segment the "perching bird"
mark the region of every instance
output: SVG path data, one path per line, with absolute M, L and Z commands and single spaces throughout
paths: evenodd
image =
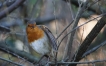
M 26 28 L 26 30 L 28 41 L 30 45 L 30 47 L 32 47 L 35 51 L 43 56 L 44 55 L 50 56 L 50 55 L 52 51 L 52 50 L 57 51 L 57 47 L 56 40 L 52 33 L 51 32 L 46 26 L 42 25 L 36 25 L 36 23 L 34 22 L 29 22 Z

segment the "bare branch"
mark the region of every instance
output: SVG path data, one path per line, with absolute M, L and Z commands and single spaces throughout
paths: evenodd
M 1 57 L 0 56 L 0 60 L 6 61 L 15 65 L 22 66 L 24 65 L 17 63 L 10 60 L 5 59 Z
M 106 15 L 106 13 L 104 14 L 102 14 L 95 18 L 93 18 L 88 21 L 84 23 L 79 26 L 76 27 L 66 34 L 61 40 L 59 44 L 61 44 L 64 39 L 71 33 L 84 25 L 92 21 L 93 20 L 94 20 L 103 16 Z
M 106 59 L 102 60 L 97 60 L 91 61 L 79 62 L 57 62 L 58 65 L 66 65 L 71 64 L 69 65 L 74 64 L 92 64 L 100 62 L 106 62 Z M 49 62 L 49 64 L 54 65 L 56 63 Z
M 106 39 L 105 41 L 93 48 L 89 50 L 83 54 L 82 58 L 86 56 L 95 51 L 102 46 L 106 44 Z
M 39 59 L 37 57 L 33 56 L 30 54 L 26 52 L 18 50 L 13 47 L 9 46 L 6 46 L 6 44 L 2 42 L 0 42 L 0 50 L 1 50 L 10 54 L 14 56 L 23 58 L 32 63 L 34 62 L 35 63 L 39 61 Z
M 56 39 L 58 39 L 65 31 L 73 22 L 75 20 L 72 20 L 69 24 L 69 25 L 65 27 L 62 31 L 61 33 L 60 31 L 60 33 L 57 37 Z
M 4 26 L 0 25 L 0 31 L 9 32 L 10 32 L 10 29 Z
M 78 52 L 76 56 L 74 55 L 72 60 L 72 62 L 74 58 L 75 60 L 74 59 L 75 62 L 81 60 L 82 58 L 82 56 L 86 51 L 90 45 L 91 43 L 98 34 L 100 31 L 104 26 L 106 22 L 106 16 L 104 15 L 97 23 L 95 26 L 85 39 L 79 48 Z M 77 66 L 75 65 L 77 64 L 73 65 L 73 66 Z
M 4 10 L 3 9 L 0 13 L 0 19 L 1 19 L 6 16 L 10 13 L 17 8 L 22 4 L 24 4 L 22 3 L 26 0 L 16 0 L 12 5 L 8 7 Z
M 16 0 L 5 0 L 7 1 L 3 2 L 2 6 L 7 6 L 7 7 L 13 4 Z
M 98 10 L 97 12 L 97 8 L 99 7 L 95 6 L 91 6 L 90 8 L 89 4 L 90 6 L 90 2 L 87 6 L 88 7 L 88 11 L 92 11 L 92 12 L 97 14 L 101 14 L 101 11 L 101 10 Z M 67 1 L 77 6 L 78 7 L 79 7 L 78 0 L 65 0 L 63 1 Z M 105 8 L 101 7 L 101 9 L 103 9 L 102 11 L 105 12 L 106 12 Z M 100 1 L 102 0 L 98 0 L 96 1 Z
M 82 14 L 84 9 L 85 9 L 87 4 L 88 4 L 88 0 L 84 3 L 83 7 L 79 7 L 79 11 L 76 16 L 74 22 L 73 30 L 75 27 L 77 27 L 77 25 Z M 70 41 L 68 43 L 67 47 L 68 51 L 67 52 L 67 56 L 69 59 L 67 60 L 71 60 L 70 55 L 71 57 L 71 51 L 73 40 L 76 30 L 71 33 Z M 82 4 L 79 5 L 82 6 Z

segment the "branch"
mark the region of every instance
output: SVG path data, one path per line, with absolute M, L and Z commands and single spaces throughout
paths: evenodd
M 83 54 L 82 58 L 86 56 L 95 51 L 102 46 L 106 44 L 106 39 L 105 41 L 100 44 L 99 44 L 95 47 L 89 50 Z
M 76 27 L 66 34 L 61 40 L 59 44 L 61 44 L 64 39 L 71 33 L 84 25 L 92 21 L 93 20 L 94 20 L 103 16 L 104 15 L 106 14 L 102 14 L 97 17 L 93 18 L 86 22 Z M 67 28 L 66 26 L 65 30 Z M 60 35 L 59 33 L 59 35 L 58 38 Z M 56 39 L 58 39 L 57 37 Z M 69 25 L 68 24 L 68 26 L 69 26 Z
M 4 7 L 2 6 L 7 6 L 7 7 L 14 3 L 16 0 L 11 0 L 13 1 L 7 0 L 3 2 L 0 1 L 0 8 Z
M 5 32 L 10 32 L 10 29 L 4 26 L 0 25 L 0 31 Z
M 6 46 L 6 44 L 2 42 L 0 42 L 0 50 L 1 50 L 10 54 L 14 56 L 23 58 L 32 63 L 34 62 L 35 63 L 39 61 L 39 59 L 37 57 L 33 56 L 30 54 L 26 52 L 18 50 L 15 48 L 10 46 Z
M 82 58 L 82 56 L 86 51 L 90 45 L 91 43 L 94 39 L 99 33 L 101 29 L 105 26 L 106 20 L 106 15 L 104 15 L 97 23 L 95 26 L 85 39 L 79 48 L 78 52 L 77 53 L 76 51 L 77 55 L 75 54 L 73 57 L 72 62 L 74 58 L 74 60 L 75 62 L 81 60 Z M 77 66 L 75 65 L 77 64 L 73 65 L 73 66 Z
M 78 24 L 80 18 L 83 13 L 83 11 L 86 7 L 87 3 L 88 5 L 88 0 L 84 3 L 83 7 L 80 7 L 79 6 L 79 10 L 77 14 L 75 19 L 73 28 L 72 29 L 76 28 Z M 68 49 L 67 54 L 66 54 L 69 59 L 67 60 L 71 60 L 71 51 L 72 45 L 74 38 L 73 40 L 76 30 L 72 32 L 70 38 L 69 36 L 70 41 L 68 42 L 67 49 Z M 81 6 L 81 4 L 79 5 Z
M 98 9 L 97 5 L 96 6 L 89 6 L 89 5 L 95 5 L 90 3 L 87 5 L 88 8 L 88 11 L 91 11 L 97 14 L 101 14 L 101 10 L 100 9 Z M 67 2 L 69 2 L 75 5 L 75 6 L 79 7 L 78 0 L 62 0 Z M 106 12 L 105 8 L 101 7 L 101 9 L 103 9 L 102 11 L 104 12 Z M 101 1 L 101 0 L 98 0 L 98 1 Z M 98 9 L 98 10 L 97 9 Z
M 24 4 L 22 3 L 26 0 L 16 0 L 15 2 L 4 10 L 0 12 L 0 19 L 2 19 L 2 18 L 7 16 L 8 14 L 9 13 L 10 13 L 17 8 L 22 4 Z
M 57 62 L 58 65 L 62 65 L 75 64 L 93 64 L 99 62 L 106 62 L 106 58 L 105 60 L 97 60 L 91 61 L 79 62 Z M 50 65 L 55 65 L 55 63 L 49 62 Z
M 13 4 L 16 0 L 7 0 L 3 2 L 1 6 L 7 6 L 8 7 Z M 0 6 L 0 8 L 1 8 L 1 7 Z
M 15 65 L 22 66 L 24 65 L 17 63 L 10 60 L 5 59 L 1 57 L 0 56 L 0 60 L 6 61 Z

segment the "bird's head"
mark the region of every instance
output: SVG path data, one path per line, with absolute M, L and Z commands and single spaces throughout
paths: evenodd
M 43 37 L 44 36 L 44 32 L 41 28 L 36 25 L 36 23 L 28 23 L 27 28 L 26 26 L 26 31 L 28 39 L 29 44 L 30 43 Z

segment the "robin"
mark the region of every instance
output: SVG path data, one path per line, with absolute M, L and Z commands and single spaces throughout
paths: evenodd
M 46 56 L 50 56 L 50 55 L 52 51 L 53 49 L 53 51 L 57 51 L 57 47 L 56 40 L 53 34 L 52 33 L 46 26 L 42 25 L 36 25 L 36 23 L 34 22 L 29 22 L 26 28 L 26 30 L 28 41 L 31 48 L 32 46 L 33 50 L 34 50 L 38 53 L 43 56 L 46 55 Z

